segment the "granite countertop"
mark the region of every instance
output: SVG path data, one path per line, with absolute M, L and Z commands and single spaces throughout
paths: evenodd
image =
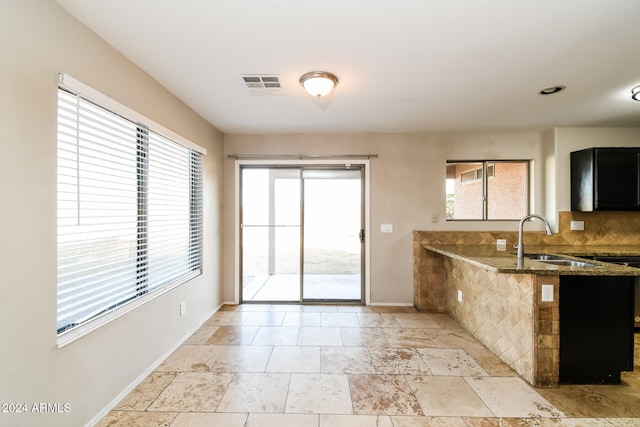
M 575 267 L 550 264 L 535 260 L 525 258 L 523 268 L 516 268 L 516 250 L 509 246 L 500 249 L 493 245 L 465 245 L 431 244 L 425 242 L 421 245 L 426 249 L 446 256 L 467 262 L 480 267 L 500 273 L 517 274 L 570 275 L 609 276 L 640 276 L 640 269 L 581 258 L 588 256 L 640 256 L 640 246 L 613 245 L 609 246 L 591 245 L 549 245 L 543 246 L 525 245 L 525 254 L 543 254 L 558 255 L 571 259 L 588 262 L 597 265 L 592 267 Z

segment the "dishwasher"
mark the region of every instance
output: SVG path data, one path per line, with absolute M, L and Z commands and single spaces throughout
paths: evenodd
M 623 265 L 640 269 L 640 256 L 594 256 L 593 259 L 595 260 L 614 264 Z M 634 328 L 636 332 L 640 332 L 640 276 L 635 278 L 634 291 Z

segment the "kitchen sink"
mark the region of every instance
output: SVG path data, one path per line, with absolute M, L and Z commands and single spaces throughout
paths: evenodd
M 544 254 L 525 254 L 525 257 L 534 260 L 549 264 L 562 266 L 577 267 L 600 267 L 601 265 L 588 262 L 584 261 L 569 259 L 564 257 L 554 255 Z
M 541 260 L 541 262 L 549 264 L 565 266 L 576 267 L 601 267 L 601 265 L 591 263 L 582 261 L 571 260 L 565 259 L 559 259 L 555 260 Z
M 536 260 L 541 261 L 558 261 L 567 260 L 567 258 L 554 255 L 544 254 L 525 254 L 524 256 L 527 258 Z

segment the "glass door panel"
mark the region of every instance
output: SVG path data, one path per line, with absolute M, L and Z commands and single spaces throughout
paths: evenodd
M 360 233 L 363 225 L 362 188 L 361 169 L 303 169 L 303 210 L 303 301 L 362 301 L 362 243 Z
M 300 169 L 260 168 L 242 168 L 241 173 L 241 261 L 242 301 L 300 301 Z

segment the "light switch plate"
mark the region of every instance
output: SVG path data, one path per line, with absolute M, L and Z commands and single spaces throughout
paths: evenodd
M 393 231 L 393 224 L 381 224 L 380 231 L 383 233 L 392 233 Z

